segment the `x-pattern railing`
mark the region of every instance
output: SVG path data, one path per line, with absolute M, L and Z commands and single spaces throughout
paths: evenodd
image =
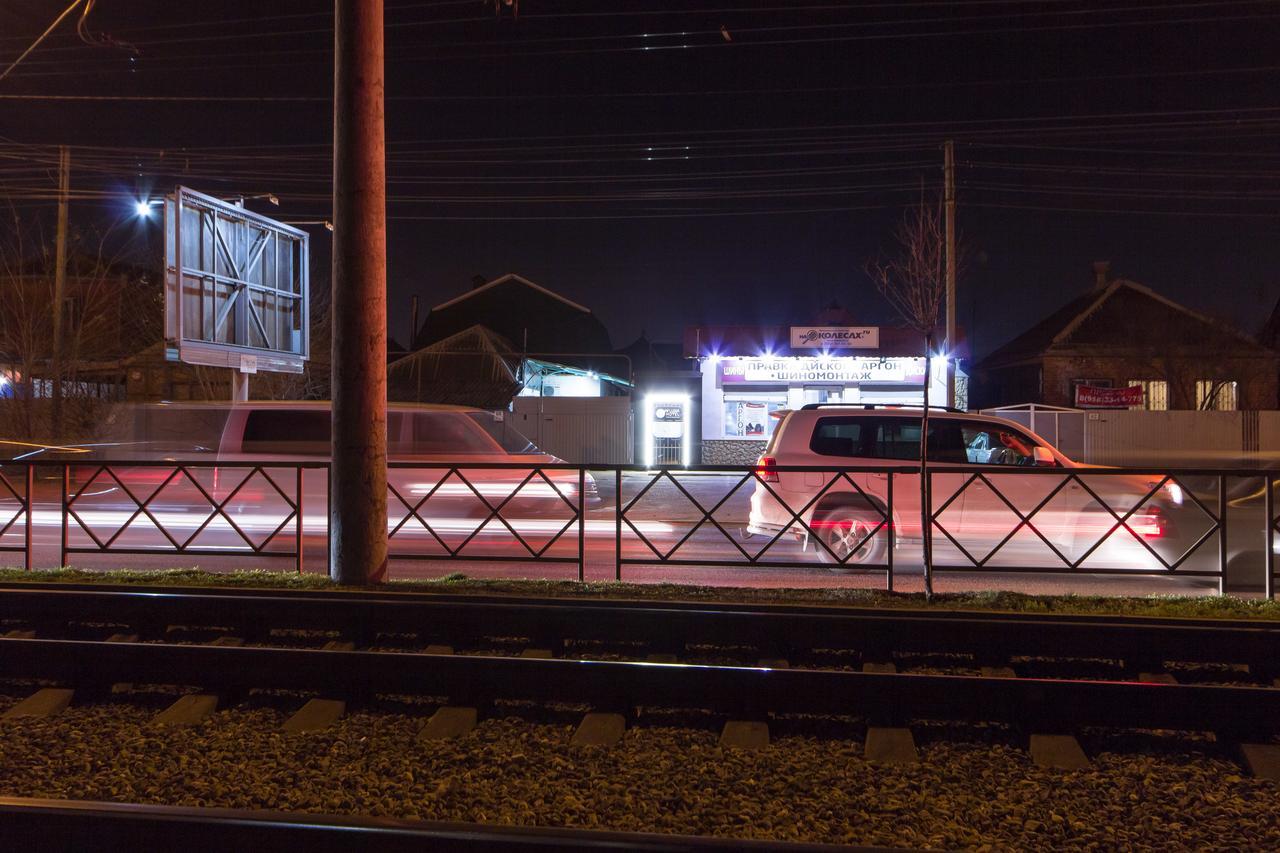
M 931 500 L 930 527 L 969 561 L 966 566 L 935 565 L 935 570 L 1112 573 L 1218 577 L 1224 583 L 1231 553 L 1253 560 L 1258 544 L 1252 520 L 1247 542 L 1227 551 L 1227 481 L 1263 479 L 1266 589 L 1273 596 L 1276 573 L 1274 547 L 1280 531 L 1275 473 L 1256 470 L 1183 470 L 1159 475 L 1137 469 L 1002 470 L 983 465 L 933 469 L 931 477 L 962 475 L 962 482 L 941 502 Z M 607 511 L 613 523 L 616 577 L 624 564 L 804 567 L 815 561 L 773 550 L 788 535 L 810 542 L 826 563 L 886 572 L 886 584 L 892 589 L 896 546 L 895 511 L 909 533 L 919 504 L 908 510 L 894 503 L 895 486 L 911 505 L 920 480 L 914 467 L 877 468 L 704 466 L 696 471 L 725 477 L 712 498 L 693 486 L 682 468 L 647 471 L 636 466 L 603 466 L 615 478 L 617 502 Z M 265 554 L 294 557 L 302 568 L 304 469 L 327 475 L 326 462 L 93 461 L 48 464 L 62 473 L 60 564 L 69 553 Z M 389 468 L 435 471 L 419 495 L 389 476 L 388 496 L 404 512 L 389 530 L 389 538 L 408 543 L 416 527 L 440 548 L 423 554 L 420 539 L 395 558 L 499 562 L 577 562 L 580 580 L 585 574 L 588 468 L 571 464 L 451 463 L 392 463 Z M 33 562 L 32 532 L 38 513 L 33 464 L 19 460 L 0 467 L 0 507 L 9 507 L 0 518 L 0 538 L 26 533 L 23 546 L 0 545 L 0 551 L 25 550 L 28 568 Z M 954 527 L 947 514 L 969 489 L 989 489 L 996 512 L 1013 526 L 981 541 L 995 543 L 980 557 L 967 529 Z M 726 508 L 740 514 L 748 486 L 775 507 L 760 547 L 745 545 L 722 515 Z M 1067 487 L 1080 489 L 1070 511 L 1093 516 L 1081 529 L 1099 537 L 1080 552 L 1080 535 L 1071 529 L 1072 545 L 1064 544 L 1049 525 L 1048 512 Z M 1085 564 L 1121 530 L 1160 568 L 1090 566 Z M 1012 566 L 994 561 L 1025 528 L 1057 560 L 1056 566 Z M 646 504 L 665 481 L 694 511 L 686 529 L 674 530 L 668 504 L 658 526 Z M 845 543 L 828 540 L 827 507 L 854 504 L 866 521 L 850 527 Z M 276 507 L 264 538 L 238 511 L 264 496 L 245 492 L 256 481 Z M 470 500 L 474 509 L 461 531 L 440 528 L 433 501 Z M 1053 486 L 1032 500 L 1011 497 L 1002 476 L 1056 476 Z M 1178 535 L 1170 540 L 1152 539 L 1137 521 L 1149 506 L 1159 506 Z M 1186 569 L 1188 561 L 1216 536 L 1218 549 L 1216 570 Z M 1257 519 L 1259 492 L 1229 502 L 1239 519 Z M 887 540 L 881 564 L 862 563 L 865 547 L 881 535 Z M 791 505 L 798 490 L 786 484 L 786 474 L 820 473 L 805 480 L 803 505 Z M 1217 500 L 1186 485 L 1190 476 L 1217 479 Z M 1181 487 L 1183 511 L 1154 498 L 1173 484 Z M 711 552 L 686 550 L 701 531 L 716 530 Z M 632 498 L 623 500 L 623 476 L 646 478 Z M 1118 490 L 1102 485 L 1108 476 L 1143 479 Z M 291 525 L 297 542 L 292 552 L 281 549 L 278 541 Z M 517 502 L 539 520 L 528 527 L 512 511 Z M 570 555 L 555 546 L 568 540 L 577 525 L 577 549 Z M 132 528 L 157 538 L 144 544 L 124 534 Z M 623 550 L 624 532 L 640 544 L 640 549 Z M 879 474 L 885 480 L 874 487 L 858 474 Z M 129 471 L 158 471 L 142 484 Z M 216 523 L 217 545 L 200 540 Z M 296 475 L 296 488 L 290 489 L 278 470 Z M 72 489 L 72 471 L 89 474 Z M 172 497 L 184 518 L 174 523 Z M 206 483 L 210 471 L 223 486 Z M 96 502 L 104 490 L 116 496 Z
M 700 530 L 709 525 L 737 550 L 747 564 L 763 566 L 794 565 L 795 561 L 768 562 L 762 559 L 781 539 L 800 530 L 828 554 L 839 565 L 849 565 L 862 548 L 883 532 L 887 533 L 892 523 L 889 513 L 880 500 L 869 495 L 850 475 L 861 469 L 837 469 L 771 466 L 766 473 L 815 473 L 830 474 L 818 491 L 797 510 L 757 468 L 747 471 L 710 507 L 705 505 L 675 476 L 680 470 L 662 469 L 650 474 L 648 482 L 624 505 L 619 495 L 619 518 L 656 559 L 619 558 L 620 563 L 663 563 L 675 565 L 735 565 L 739 562 L 676 558 L 675 554 Z M 757 484 L 773 499 L 788 517 L 777 532 L 752 554 L 715 516 L 747 483 Z M 686 532 L 668 550 L 660 550 L 629 516 L 650 492 L 663 480 L 670 482 L 696 510 L 698 517 Z M 850 487 L 859 506 L 876 515 L 876 525 L 842 555 L 833 550 L 812 523 L 811 511 L 834 492 L 842 491 Z M 858 564 L 860 568 L 891 570 L 891 562 L 886 566 Z M 875 473 L 884 473 L 886 469 L 875 469 Z M 892 482 L 891 472 L 887 481 Z
M 1275 558 L 1275 548 L 1276 538 L 1280 533 L 1280 520 L 1277 516 L 1277 508 L 1275 504 L 1275 498 L 1280 485 L 1280 479 L 1275 479 L 1274 473 L 1268 473 L 1264 478 L 1263 485 L 1264 507 L 1264 516 L 1266 523 L 1266 533 L 1264 541 L 1265 591 L 1268 600 L 1274 598 L 1276 573 Z
M 211 549 L 195 546 L 195 542 L 215 520 L 222 519 L 253 555 L 266 553 L 269 545 L 292 523 L 295 531 L 295 557 L 301 567 L 303 526 L 301 518 L 303 498 L 303 465 L 289 464 L 295 474 L 295 491 L 293 496 L 276 481 L 268 469 L 283 467 L 269 464 L 199 466 L 187 463 L 177 463 L 167 466 L 128 464 L 133 471 L 172 467 L 159 483 L 146 494 L 136 487 L 131 487 L 117 471 L 122 465 L 102 463 L 91 466 L 64 466 L 62 502 L 62 544 L 63 564 L 67 553 L 98 553 L 110 551 L 125 553 L 152 553 L 156 547 L 126 547 L 117 544 L 138 518 L 145 516 L 176 552 L 182 554 L 221 554 L 240 549 L 238 545 Z M 284 502 L 286 514 L 267 536 L 257 541 L 237 522 L 228 508 L 255 477 L 259 476 Z M 153 508 L 153 503 L 170 487 L 185 483 L 194 488 L 209 510 L 201 521 L 185 539 L 176 537 Z M 115 485 L 134 507 L 127 518 L 108 535 L 102 537 L 82 514 L 86 499 L 86 492 L 98 482 Z M 214 471 L 218 477 L 224 477 L 243 470 L 245 475 L 221 499 L 217 499 L 194 472 L 199 470 Z M 93 546 L 70 544 L 70 521 L 92 542 Z M 72 489 L 71 474 L 78 467 L 89 467 L 93 471 L 84 482 Z M 272 555 L 287 555 L 287 552 L 271 551 Z M 193 508 L 183 505 L 183 512 Z
M 584 574 L 585 544 L 584 540 L 585 518 L 583 510 L 586 490 L 586 472 L 584 468 L 563 465 L 550 467 L 497 463 L 490 464 L 434 466 L 412 465 L 393 465 L 390 470 L 440 471 L 444 472 L 416 501 L 404 495 L 392 478 L 388 477 L 388 492 L 406 513 L 387 533 L 390 540 L 416 526 L 430 535 L 445 553 L 398 553 L 397 557 L 414 559 L 477 560 L 500 562 L 522 561 L 530 558 L 550 562 L 578 563 L 580 579 Z M 569 514 L 562 524 L 539 546 L 523 535 L 504 513 L 513 504 L 530 496 L 523 493 L 530 484 L 545 486 L 557 499 L 550 506 L 564 506 Z M 485 514 L 483 518 L 475 518 L 473 528 L 460 541 L 451 545 L 421 511 L 434 499 L 468 503 L 473 496 Z M 465 553 L 495 520 L 523 548 L 523 555 Z M 510 472 L 521 478 L 517 482 L 497 480 L 503 493 L 496 502 L 489 499 L 464 470 L 480 472 Z M 568 470 L 576 472 L 576 503 L 565 496 L 565 483 L 559 483 L 547 474 L 549 470 Z M 578 529 L 577 553 L 569 556 L 550 554 L 551 549 L 576 525 Z M 461 498 L 444 496 L 441 491 L 451 481 L 466 489 Z
M 1082 475 L 1072 471 L 1060 472 L 1061 480 L 1029 512 L 1023 513 L 995 484 L 1001 473 L 988 476 L 987 472 L 977 471 L 971 473 L 950 496 L 931 513 L 931 523 L 974 567 L 983 568 L 1023 529 L 1029 529 L 1069 570 L 1077 570 L 1118 531 L 1122 528 L 1162 566 L 1164 571 L 1173 572 L 1185 563 L 1189 557 L 1214 535 L 1225 536 L 1222 517 L 1211 510 L 1173 475 L 1164 475 L 1141 496 L 1123 515 L 1084 480 L 1082 476 L 1105 476 L 1094 473 Z M 1171 482 L 1181 488 L 1185 499 L 1189 498 L 1207 517 L 1209 524 L 1198 539 L 1171 562 L 1158 553 L 1143 536 L 1130 525 L 1131 519 Z M 1110 515 L 1115 523 L 1074 560 L 1062 552 L 1033 522 L 1034 518 L 1071 484 L 1079 487 Z M 984 484 L 1018 520 L 1011 530 L 981 558 L 976 557 L 940 520 L 942 515 L 976 483 Z M 931 490 L 936 484 L 938 475 L 949 473 L 945 470 L 929 472 Z M 1000 472 L 1014 477 L 1027 472 Z
M 12 515 L 5 519 L 0 527 L 0 541 L 22 520 L 24 540 L 23 545 L 0 545 L 0 552 L 25 552 L 25 569 L 32 570 L 32 546 L 33 526 L 32 517 L 32 496 L 34 492 L 34 467 L 29 464 L 16 463 L 20 468 L 24 486 L 20 492 L 16 487 L 9 473 L 0 468 L 0 500 L 7 501 L 10 497 L 18 504 Z

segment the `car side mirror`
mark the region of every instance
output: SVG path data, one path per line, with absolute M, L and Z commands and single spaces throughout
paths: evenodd
M 1044 447 L 1036 445 L 1033 449 L 1033 455 L 1034 465 L 1038 467 L 1052 467 L 1056 466 L 1057 462 L 1051 451 Z

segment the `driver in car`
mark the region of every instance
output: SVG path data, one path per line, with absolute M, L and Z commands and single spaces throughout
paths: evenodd
M 1018 436 L 1009 432 L 1002 431 L 998 435 L 1000 441 L 1006 450 L 1000 454 L 1000 464 L 1027 464 L 1027 460 L 1031 458 L 1033 454 L 1032 448 Z

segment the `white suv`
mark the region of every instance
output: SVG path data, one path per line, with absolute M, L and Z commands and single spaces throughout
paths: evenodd
M 780 419 L 758 467 L 747 532 L 772 538 L 788 534 L 812 545 L 822 561 L 838 565 L 884 564 L 891 530 L 897 542 L 921 539 L 919 474 L 894 474 L 891 514 L 888 475 L 873 469 L 918 465 L 921 427 L 920 409 L 817 405 L 779 413 Z M 977 561 L 1003 542 L 1019 521 L 1010 504 L 1026 517 L 1063 481 L 1060 477 L 1016 473 L 1018 466 L 1099 470 L 1068 458 L 1043 439 L 1010 420 L 941 410 L 929 416 L 929 468 L 934 472 L 932 502 L 939 523 Z M 1184 515 L 1182 489 L 1172 481 L 1156 491 L 1128 520 L 1129 532 L 1099 503 L 1099 497 L 1123 516 L 1159 484 L 1160 477 L 1139 475 L 1090 476 L 1085 486 L 1071 481 L 1036 512 L 1030 521 L 1068 560 L 1076 560 L 1098 540 L 1106 540 L 1091 556 L 1132 567 L 1161 567 L 1139 537 L 1168 563 L 1174 563 L 1196 540 L 1191 531 L 1207 529 L 1210 523 L 1203 515 L 1198 525 L 1177 523 L 1177 516 Z M 1059 568 L 1064 564 L 1026 527 L 1019 533 L 1023 556 L 1033 546 Z M 946 551 L 960 552 L 938 527 L 932 539 Z M 823 466 L 871 469 L 847 472 L 820 470 Z M 971 479 L 978 469 L 989 475 L 989 480 Z M 805 471 L 778 470 L 791 466 L 811 468 Z

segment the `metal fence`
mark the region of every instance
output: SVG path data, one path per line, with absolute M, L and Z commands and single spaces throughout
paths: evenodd
M 61 479 L 59 564 L 68 565 L 67 555 L 113 553 L 144 554 L 166 552 L 184 555 L 219 556 L 238 553 L 292 557 L 301 573 L 304 557 L 305 471 L 327 471 L 327 464 L 298 462 L 266 463 L 242 462 L 153 462 L 131 461 L 61 465 Z M 262 508 L 266 503 L 283 504 L 278 520 L 271 517 L 264 534 L 255 532 L 235 508 Z M 28 465 L 28 482 L 34 482 L 33 471 L 40 465 Z M 222 541 L 214 541 L 218 532 Z
M 397 462 L 388 466 L 388 540 L 392 560 L 566 565 L 585 581 L 590 563 L 620 581 L 626 567 L 664 566 L 855 571 L 881 577 L 890 591 L 927 537 L 934 548 L 933 571 L 1079 575 L 1159 575 L 1217 580 L 1221 592 L 1239 571 L 1248 571 L 1269 598 L 1275 594 L 1277 517 L 1275 472 L 1233 469 L 1179 470 L 933 465 L 923 489 L 917 467 L 713 466 L 691 468 L 459 462 L 432 464 Z M 291 558 L 302 572 L 306 553 L 325 554 L 328 526 L 328 464 L 322 461 L 270 460 L 230 462 L 125 460 L 60 463 L 21 461 L 0 463 L 0 551 L 22 553 L 28 569 L 37 563 L 37 547 L 57 533 L 59 565 L 78 554 L 169 554 Z
M 34 492 L 34 468 L 30 464 L 7 470 L 0 467 L 0 516 L 3 520 L 0 530 L 0 551 L 24 553 L 24 567 L 29 571 L 33 566 L 33 544 L 32 499 Z M 20 523 L 21 544 L 14 544 L 10 534 Z M 21 492 L 15 485 L 15 480 L 21 484 Z
M 519 465 L 508 463 L 473 463 L 433 466 L 410 463 L 389 463 L 388 470 L 389 542 L 393 559 L 493 562 L 530 562 L 576 564 L 580 581 L 585 579 L 585 505 L 589 475 L 585 467 L 568 464 Z M 485 536 L 486 531 L 510 535 L 509 543 L 517 545 L 515 554 L 499 552 Z M 545 522 L 543 529 L 530 529 L 529 519 L 517 516 L 517 512 L 535 512 L 533 521 Z M 428 542 L 412 542 L 410 533 L 426 533 Z M 395 549 L 400 542 L 409 547 Z
M 620 580 L 625 565 L 734 566 L 750 565 L 765 568 L 798 567 L 807 562 L 779 555 L 779 545 L 797 537 L 813 542 L 815 557 L 828 558 L 832 565 L 885 574 L 886 589 L 893 590 L 895 548 L 877 549 L 884 554 L 884 561 L 864 562 L 865 547 L 880 537 L 891 540 L 894 479 L 913 471 L 909 468 L 842 468 L 802 466 L 772 466 L 767 469 L 732 466 L 703 466 L 695 469 L 673 468 L 653 470 L 632 466 L 614 468 L 616 501 L 615 579 Z M 664 549 L 641 531 L 636 516 L 646 497 L 665 481 L 688 503 L 695 516 L 686 522 L 688 529 Z M 814 514 L 825 499 L 841 493 L 865 505 L 866 523 L 847 532 L 854 537 L 843 550 L 832 546 L 823 520 Z M 741 498 L 746 487 L 775 501 L 776 515 L 752 533 L 750 518 L 732 518 L 736 525 L 716 517 L 736 495 Z M 687 557 L 678 553 L 703 529 L 715 530 L 715 540 L 728 547 L 729 559 Z M 799 501 L 782 495 L 777 480 L 783 475 L 819 475 L 825 482 L 811 494 L 804 493 Z M 729 481 L 729 487 L 709 500 L 696 496 L 688 486 L 689 479 L 718 474 Z M 857 475 L 886 475 L 884 497 L 874 495 L 857 482 Z M 638 475 L 644 482 L 635 495 L 624 500 L 623 473 Z M 624 555 L 625 534 L 629 532 L 644 546 L 638 557 Z M 752 544 L 757 537 L 762 544 Z

